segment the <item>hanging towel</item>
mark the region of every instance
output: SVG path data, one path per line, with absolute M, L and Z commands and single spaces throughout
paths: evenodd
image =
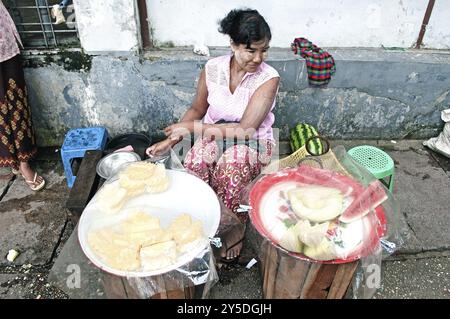
M 306 60 L 307 69 L 308 77 L 309 84 L 315 86 L 322 86 L 328 84 L 336 70 L 335 63 L 333 57 L 327 52 L 318 47 L 308 40 L 304 38 L 296 38 L 291 46 L 294 54 L 298 54 Z

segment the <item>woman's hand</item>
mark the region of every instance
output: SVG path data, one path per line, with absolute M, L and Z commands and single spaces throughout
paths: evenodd
M 146 154 L 149 156 L 157 155 L 161 155 L 169 151 L 169 149 L 182 140 L 184 136 L 189 135 L 193 130 L 193 122 L 182 122 L 173 124 L 165 128 L 164 131 L 167 137 L 166 139 L 155 144 L 151 146 L 146 149 Z
M 162 155 L 168 152 L 173 145 L 176 144 L 169 138 L 154 144 L 146 149 L 146 154 L 150 157 L 156 155 Z
M 183 137 L 189 135 L 193 132 L 194 128 L 194 124 L 193 120 L 188 122 L 182 122 L 174 124 L 171 125 L 165 128 L 164 131 L 167 137 L 171 140 L 176 142 L 180 141 Z

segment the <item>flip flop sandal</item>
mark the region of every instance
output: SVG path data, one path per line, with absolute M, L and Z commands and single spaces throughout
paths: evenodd
M 244 234 L 238 241 L 229 246 L 227 244 L 226 238 L 232 234 L 229 234 L 233 231 L 237 231 L 233 228 L 235 227 L 231 227 L 220 236 L 222 243 L 222 247 L 218 248 L 215 248 L 216 255 L 217 255 L 216 259 L 221 263 L 226 264 L 237 263 L 239 260 L 240 254 L 236 256 L 233 258 L 228 259 L 226 256 L 231 249 L 243 242 L 245 233 L 244 231 Z M 224 250 L 225 252 L 225 257 L 222 257 L 220 253 Z
M 0 175 L 0 180 L 7 180 L 9 181 L 14 175 L 11 173 L 7 174 Z
M 239 261 L 241 256 L 240 252 L 239 255 L 236 256 L 232 258 L 222 257 L 220 257 L 219 261 L 224 264 L 235 264 L 240 263 Z M 244 238 L 244 237 L 232 245 L 228 247 L 227 248 L 226 243 L 224 243 L 225 247 L 225 251 L 227 255 L 228 253 L 228 251 L 233 248 L 239 244 L 243 242 Z
M 11 173 L 2 175 L 0 175 L 0 180 L 7 180 L 11 179 L 14 175 L 16 176 L 20 174 L 19 170 L 17 170 L 13 168 L 11 168 Z
M 39 191 L 40 190 L 44 187 L 46 183 L 43 177 L 39 176 L 38 175 L 36 171 L 34 177 L 33 181 L 25 180 L 26 184 L 27 183 L 31 190 L 35 191 Z M 37 180 L 38 177 L 41 177 L 42 181 L 41 183 L 38 183 Z

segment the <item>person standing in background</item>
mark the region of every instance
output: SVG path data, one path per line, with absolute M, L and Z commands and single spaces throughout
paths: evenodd
M 20 54 L 19 43 L 23 48 L 19 34 L 12 19 L 2 1 L 0 0 L 0 167 L 11 167 L 13 173 L 17 175 L 21 174 L 30 188 L 35 191 L 41 190 L 45 185 L 45 181 L 43 177 L 38 175 L 36 171 L 31 168 L 29 161 L 35 157 L 37 153 L 37 149 L 26 88 Z

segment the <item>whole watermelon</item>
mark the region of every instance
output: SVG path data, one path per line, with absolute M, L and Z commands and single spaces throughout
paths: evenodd
M 305 123 L 298 123 L 290 132 L 290 145 L 293 153 L 305 145 L 306 141 L 310 138 L 319 135 L 315 127 L 309 124 Z M 316 138 L 318 139 L 313 139 L 309 141 L 308 150 L 312 153 L 316 155 L 322 154 L 324 150 L 324 147 L 320 139 Z

